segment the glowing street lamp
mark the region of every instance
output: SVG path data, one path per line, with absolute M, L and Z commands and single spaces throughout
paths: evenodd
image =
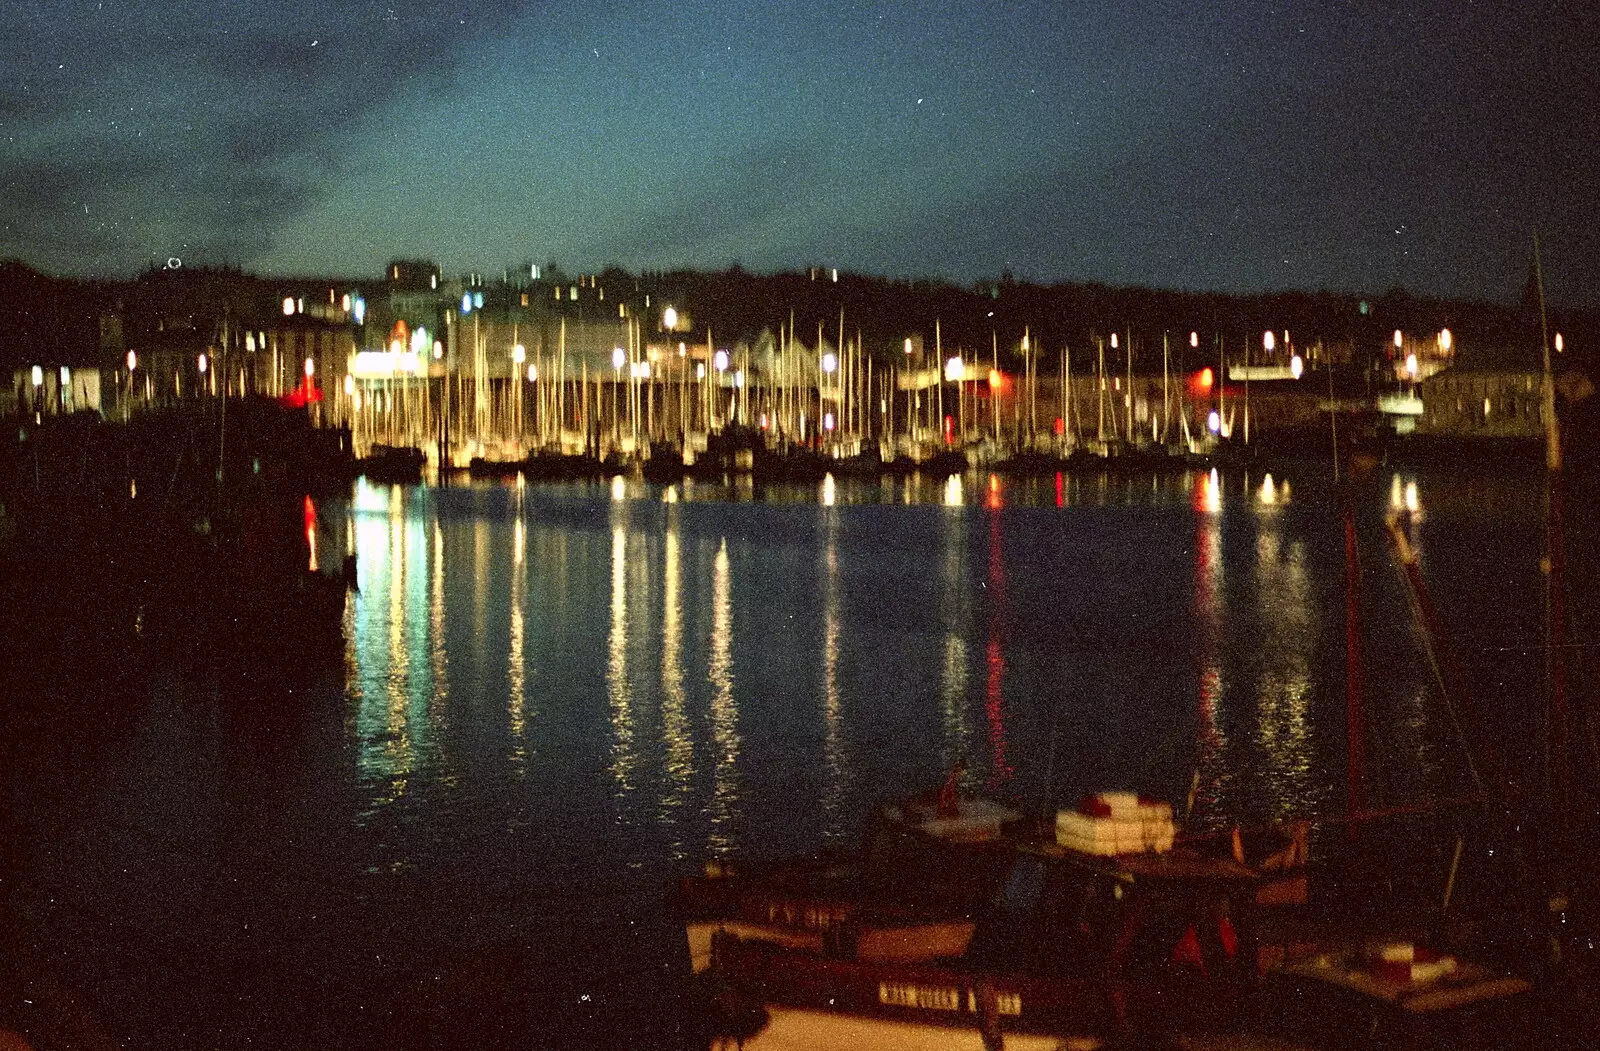
M 1393 334 L 1393 344 L 1396 349 L 1403 349 L 1403 335 L 1401 329 L 1396 329 Z
M 523 364 L 526 359 L 526 347 L 522 344 L 517 342 L 512 349 L 512 356 L 513 362 L 519 365 Z
M 729 356 L 727 351 L 719 349 L 715 353 L 713 359 L 714 368 L 720 373 L 726 371 L 729 363 Z
M 1189 344 L 1191 348 L 1198 348 L 1198 335 L 1197 331 L 1191 331 L 1189 338 Z
M 1557 352 L 1564 352 L 1564 341 L 1562 333 L 1557 332 L 1554 337 L 1554 347 Z
M 313 358 L 307 357 L 304 362 L 304 374 L 309 380 L 315 373 L 315 362 Z
M 1451 331 L 1447 328 L 1442 328 L 1439 334 L 1438 341 L 1440 350 L 1447 353 L 1452 349 L 1453 337 Z
M 620 370 L 627 361 L 627 352 L 621 347 L 615 347 L 612 356 L 613 369 Z
M 836 355 L 832 352 L 828 352 L 823 355 L 821 363 L 821 367 L 824 373 L 831 375 L 837 370 L 838 363 Z
M 1276 344 L 1275 333 L 1271 330 L 1266 330 L 1263 335 L 1263 346 L 1265 351 L 1269 353 L 1273 352 Z
M 1303 375 L 1304 369 L 1304 363 L 1303 358 L 1298 353 L 1292 356 L 1290 363 L 1290 371 L 1292 378 L 1299 379 Z
M 953 382 L 959 382 L 964 376 L 964 366 L 962 360 L 959 356 L 953 356 L 946 362 L 944 372 L 946 381 Z
M 663 313 L 663 327 L 670 331 L 676 330 L 678 323 L 679 317 L 678 313 L 674 307 L 668 306 Z
M 200 353 L 197 359 L 197 368 L 199 373 L 203 375 L 208 371 L 208 359 L 206 353 Z
M 1411 379 L 1415 380 L 1418 374 L 1419 368 L 1419 364 L 1417 356 L 1414 352 L 1407 355 L 1405 362 L 1405 370 Z
M 43 380 L 43 372 L 42 367 L 38 365 L 33 365 L 31 371 L 31 381 L 33 387 L 38 388 L 42 386 Z
M 137 356 L 135 351 L 129 350 L 126 356 L 126 364 L 130 374 L 137 368 Z

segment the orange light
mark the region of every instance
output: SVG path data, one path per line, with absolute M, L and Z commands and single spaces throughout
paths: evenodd
M 1004 382 L 1004 376 L 997 370 L 990 370 L 988 376 L 988 380 L 991 390 L 999 391 L 1003 388 Z
M 1213 371 L 1209 366 L 1200 371 L 1197 377 L 1197 383 L 1201 389 L 1208 390 L 1212 388 L 1214 383 L 1214 375 Z

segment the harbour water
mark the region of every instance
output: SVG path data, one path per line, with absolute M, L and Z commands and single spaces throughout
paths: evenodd
M 314 543 L 323 566 L 357 554 L 360 590 L 347 605 L 343 657 L 330 663 L 290 652 L 246 667 L 180 667 L 134 651 L 90 678 L 63 671 L 57 693 L 14 722 L 8 782 L 21 900 L 57 971 L 108 1033 L 132 1046 L 233 1047 L 669 1046 L 691 1041 L 672 1009 L 679 950 L 662 907 L 666 887 L 713 856 L 774 856 L 852 842 L 872 802 L 932 785 L 962 756 L 973 786 L 1044 811 L 1104 787 L 1130 788 L 1180 804 L 1197 783 L 1191 829 L 1292 817 L 1335 819 L 1347 808 L 1345 544 L 1339 501 L 1325 466 L 1278 474 L 1004 479 L 974 473 L 938 485 L 902 480 L 754 490 L 687 484 L 369 486 L 316 504 Z M 1380 469 L 1357 488 L 1368 743 L 1362 786 L 1368 806 L 1393 807 L 1461 794 L 1467 772 L 1381 523 L 1400 512 L 1471 688 L 1528 780 L 1538 779 L 1542 653 L 1541 488 L 1537 478 Z M 1594 610 L 1592 566 L 1574 554 L 1577 616 Z M 1427 873 L 1444 847 L 1421 839 L 1416 860 Z

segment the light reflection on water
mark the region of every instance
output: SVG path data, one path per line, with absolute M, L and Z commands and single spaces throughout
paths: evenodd
M 872 800 L 923 786 L 966 756 L 969 782 L 1041 806 L 1071 803 L 1080 790 L 1124 786 L 1180 800 L 1197 773 L 1196 823 L 1327 813 L 1343 775 L 1341 621 L 1343 556 L 1333 500 L 1306 482 L 1199 472 L 1137 479 L 1048 477 L 1038 480 L 954 476 L 934 489 L 841 481 L 766 493 L 761 503 L 706 501 L 706 485 L 659 488 L 620 478 L 596 486 L 382 490 L 362 484 L 348 507 L 348 536 L 323 540 L 357 550 L 363 590 L 350 613 L 347 693 L 362 823 L 386 822 L 375 865 L 397 872 L 419 857 L 413 831 L 380 812 L 414 795 L 405 819 L 446 843 L 479 827 L 522 827 L 562 799 L 594 825 L 558 831 L 550 856 L 526 865 L 569 872 L 575 858 L 602 856 L 651 872 L 698 862 L 704 855 L 851 840 Z M 1388 779 L 1390 790 L 1423 794 L 1445 773 L 1428 682 L 1414 663 L 1374 673 L 1373 718 L 1416 774 Z M 1421 485 L 1400 473 L 1380 481 L 1373 511 L 1409 511 L 1407 529 L 1420 542 Z M 1378 599 L 1394 605 L 1397 592 L 1379 580 Z
M 657 488 L 632 481 L 589 486 L 356 487 L 351 499 L 317 501 L 322 566 L 356 552 L 361 590 L 346 605 L 344 662 L 305 680 L 196 685 L 171 672 L 129 688 L 123 737 L 107 724 L 102 769 L 74 769 L 16 802 L 38 816 L 25 874 L 80 888 L 104 914 L 140 918 L 153 931 L 186 914 L 190 931 L 234 945 L 240 932 L 211 915 L 277 925 L 243 949 L 255 957 L 318 960 L 323 979 L 347 967 L 426 974 L 438 957 L 525 934 L 534 943 L 561 917 L 658 915 L 662 889 L 715 853 L 783 854 L 851 840 L 874 801 L 931 787 L 964 755 L 971 786 L 1007 791 L 1033 808 L 1074 804 L 1081 792 L 1124 787 L 1182 803 L 1198 770 L 1194 826 L 1209 828 L 1279 816 L 1335 817 L 1345 804 L 1344 539 L 1338 497 L 1328 478 L 1190 473 L 1155 478 L 1069 477 L 857 484 L 780 489 Z M 1398 511 L 1470 684 L 1514 764 L 1533 770 L 1538 756 L 1526 728 L 1540 669 L 1538 492 L 1524 481 L 1381 470 L 1358 489 L 1368 726 L 1367 801 L 1375 808 L 1461 794 L 1466 775 L 1385 542 L 1384 515 Z M 105 814 L 134 831 L 106 837 Z
M 822 568 L 824 600 L 823 617 L 823 690 L 822 707 L 824 730 L 823 760 L 826 779 L 821 803 L 825 821 L 824 836 L 831 841 L 852 840 L 856 833 L 853 817 L 845 812 L 846 793 L 850 787 L 851 769 L 843 719 L 840 676 L 841 642 L 841 606 L 838 555 L 838 519 L 830 501 L 824 500 L 826 510 L 823 523 Z
M 708 677 L 712 690 L 710 701 L 714 779 L 709 812 L 710 834 L 708 846 L 713 854 L 730 852 L 737 844 L 731 829 L 735 821 L 734 809 L 738 794 L 738 764 L 741 745 L 732 658 L 733 624 L 732 578 L 726 538 L 720 542 L 715 558 L 711 600 L 713 613 Z
M 358 485 L 350 501 L 317 501 L 322 566 L 357 552 L 361 591 L 346 604 L 344 663 L 303 677 L 270 671 L 241 686 L 160 667 L 143 671 L 103 708 L 65 697 L 63 727 L 32 730 L 53 748 L 15 747 L 14 807 L 32 832 L 16 863 L 33 885 L 150 935 L 187 937 L 178 968 L 138 972 L 195 982 L 193 959 L 306 960 L 308 990 L 344 988 L 347 973 L 402 979 L 408 994 L 428 987 L 438 959 L 519 937 L 568 963 L 551 929 L 661 916 L 662 889 L 716 852 L 789 853 L 851 838 L 873 801 L 934 786 L 959 755 L 969 758 L 972 785 L 1006 789 L 1031 806 L 1073 805 L 1081 792 L 1123 787 L 1182 802 L 1198 768 L 1195 825 L 1205 829 L 1281 815 L 1336 816 L 1344 805 L 1344 538 L 1338 498 L 1327 477 L 1193 473 L 1156 478 L 1050 477 L 980 482 L 835 483 L 828 507 L 815 487 L 734 490 L 731 501 L 707 498 L 717 487 L 642 485 L 416 488 Z M 1538 748 L 1527 728 L 1540 670 L 1539 492 L 1525 480 L 1378 470 L 1359 489 L 1370 802 L 1376 808 L 1462 794 L 1466 776 L 1384 538 L 1383 516 L 1398 510 L 1469 683 L 1520 776 L 1535 776 Z M 1596 544 L 1572 543 L 1579 615 L 1593 625 Z M 618 958 L 638 948 L 633 929 L 605 944 Z M 384 1002 L 352 996 L 352 1016 Z

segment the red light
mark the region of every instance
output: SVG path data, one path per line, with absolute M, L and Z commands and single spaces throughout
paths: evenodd
M 1052 429 L 1054 435 L 1058 437 L 1063 436 L 1065 432 L 1064 419 L 1060 417 L 1054 419 Z

